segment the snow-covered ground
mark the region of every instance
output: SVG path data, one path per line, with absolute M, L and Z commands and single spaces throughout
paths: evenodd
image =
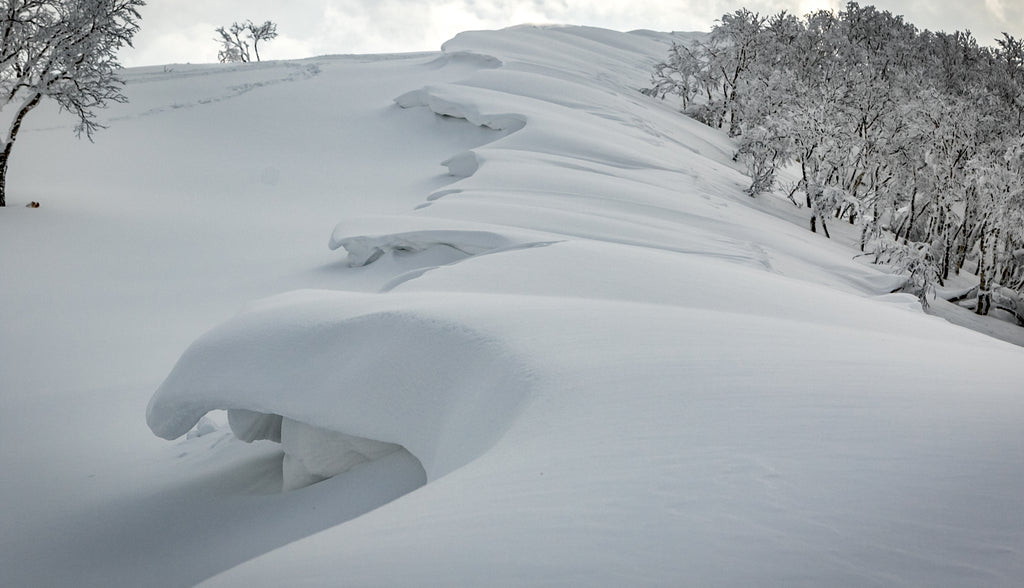
M 899 280 L 855 261 L 852 248 L 806 231 L 801 211 L 783 202 L 747 197 L 727 138 L 638 93 L 673 36 L 574 27 L 522 27 L 458 35 L 437 54 L 341 56 L 239 66 L 171 66 L 127 71 L 129 104 L 109 109 L 110 127 L 91 145 L 75 141 L 54 107 L 31 115 L 15 151 L 9 178 L 9 208 L 0 211 L 0 585 L 5 586 L 367 586 L 579 585 L 1018 586 L 1024 575 L 1024 349 L 924 314 L 914 297 L 889 293 Z

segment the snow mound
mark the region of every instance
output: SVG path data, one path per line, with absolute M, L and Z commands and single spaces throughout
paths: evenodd
M 244 364 L 233 350 L 257 347 L 257 362 L 300 349 L 265 373 L 237 375 L 249 403 L 306 422 L 319 413 L 318 427 L 402 445 L 423 463 L 429 483 L 388 506 L 266 554 L 212 579 L 210 585 L 247 586 L 269 577 L 283 581 L 314 569 L 315 585 L 331 585 L 342 573 L 352 585 L 420 585 L 424 576 L 441 585 L 485 585 L 496 576 L 516 585 L 560 585 L 584 573 L 588 585 L 620 585 L 640 569 L 651 571 L 640 585 L 674 585 L 692 577 L 728 585 L 756 585 L 765 575 L 782 584 L 799 572 L 811 579 L 804 584 L 863 585 L 878 574 L 905 579 L 908 585 L 943 585 L 950 574 L 982 584 L 971 550 L 980 536 L 1007 548 L 991 557 L 1010 575 L 1020 538 L 1019 526 L 1004 513 L 1019 512 L 1024 472 L 1018 464 L 1024 399 L 1009 387 L 1021 376 L 1020 350 L 952 327 L 874 300 L 821 288 L 817 302 L 855 326 L 665 304 L 550 296 L 419 292 L 361 295 L 313 293 L 260 304 L 262 329 L 233 329 L 231 346 L 204 354 Z M 200 386 L 216 379 L 199 358 L 187 355 L 175 372 L 198 373 Z M 319 396 L 317 386 L 295 381 L 292 370 L 330 380 L 332 394 Z M 162 389 L 172 413 L 193 388 L 173 384 Z M 348 355 L 366 347 L 374 350 L 358 370 L 347 366 Z M 554 247 L 516 252 L 542 259 Z M 940 566 L 933 554 L 948 553 L 953 561 Z M 353 317 L 337 329 L 332 314 Z M 331 353 L 310 362 L 325 344 Z M 382 349 L 394 360 L 376 363 Z M 477 261 L 501 262 L 505 255 Z
M 147 410 L 147 422 L 155 434 L 171 440 L 186 433 L 209 410 L 228 409 L 233 431 L 243 440 L 279 439 L 308 473 L 321 477 L 346 466 L 357 456 L 371 458 L 393 450 L 395 444 L 404 447 L 421 462 L 430 480 L 445 474 L 479 456 L 502 434 L 529 391 L 529 377 L 515 357 L 499 344 L 452 315 L 449 297 L 352 294 L 322 291 L 298 291 L 255 303 L 234 319 L 203 336 L 188 349 L 154 395 Z M 341 452 L 330 459 L 314 447 L 322 441 Z

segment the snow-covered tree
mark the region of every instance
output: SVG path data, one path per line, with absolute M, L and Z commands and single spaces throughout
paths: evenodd
M 269 41 L 277 37 L 277 25 L 268 20 L 262 24 L 256 25 L 251 22 L 247 22 L 247 28 L 249 35 L 253 41 L 253 51 L 257 61 L 261 61 L 258 48 L 258 43 L 264 40 Z
M 218 61 L 223 63 L 228 62 L 248 62 L 250 54 L 248 42 L 243 37 L 243 26 L 238 23 L 233 23 L 229 28 L 219 27 L 215 30 L 220 37 L 218 40 L 221 44 L 221 48 L 218 54 Z
M 268 41 L 277 37 L 277 25 L 269 20 L 258 25 L 250 21 L 239 23 L 235 22 L 229 28 L 219 27 L 215 31 L 221 36 L 218 40 L 222 47 L 218 54 L 219 62 L 240 62 L 244 63 L 252 61 L 253 56 L 257 62 L 261 60 L 258 49 L 259 41 Z
M 1005 33 L 992 47 L 982 47 L 968 32 L 940 33 L 922 31 L 889 12 L 849 1 L 841 12 L 816 11 L 799 18 L 784 12 L 764 18 L 743 9 L 724 16 L 705 40 L 673 48 L 668 60 L 655 66 L 649 96 L 680 95 L 684 113 L 737 137 L 736 160 L 747 168 L 752 196 L 773 190 L 779 169 L 798 165 L 799 178 L 787 196 L 810 211 L 810 228 L 828 235 L 827 218 L 860 224 L 862 252 L 873 248 L 876 260 L 912 275 L 907 287 L 920 295 L 968 265 L 981 281 L 977 311 L 982 314 L 1010 299 L 1022 299 L 1005 293 L 1007 284 L 1024 294 L 1024 155 L 1024 42 Z
M 130 43 L 139 28 L 139 9 L 146 4 L 143 0 L 2 0 L 0 4 L 0 109 L 9 119 L 7 130 L 0 138 L 0 207 L 6 204 L 5 180 L 12 150 L 25 116 L 46 98 L 54 99 L 62 108 L 78 117 L 75 133 L 92 139 L 93 133 L 103 126 L 96 120 L 96 112 L 110 102 L 124 102 L 126 98 L 121 91 L 123 84 L 117 73 L 120 68 L 117 51 Z
M 644 93 L 662 98 L 668 95 L 678 95 L 686 108 L 692 104 L 694 108 L 687 113 L 711 126 L 726 127 L 734 136 L 739 133 L 744 98 L 743 87 L 748 69 L 756 60 L 760 48 L 761 32 L 767 19 L 755 13 L 743 9 L 723 16 L 706 41 L 697 41 L 687 45 L 674 44 L 667 60 L 655 66 L 651 88 Z M 698 95 L 702 100 L 693 101 Z

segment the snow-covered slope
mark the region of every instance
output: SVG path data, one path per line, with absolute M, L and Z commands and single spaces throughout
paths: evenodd
M 3 515 L 0 584 L 207 585 L 599 585 L 1014 586 L 1024 577 L 1023 350 L 925 315 L 913 297 L 889 293 L 900 280 L 854 262 L 852 251 L 804 230 L 795 211 L 748 199 L 726 138 L 637 93 L 671 36 L 573 27 L 519 27 L 458 35 L 439 54 L 324 58 L 240 68 L 193 66 L 130 71 L 130 105 L 111 111 L 115 124 L 90 149 L 40 125 L 27 135 L 12 188 L 44 206 L 0 213 L 5 250 L 0 271 L 14 304 L 2 309 L 4 400 L 21 420 L 2 427 Z M 146 422 L 169 443 L 145 436 L 139 425 L 147 398 Z

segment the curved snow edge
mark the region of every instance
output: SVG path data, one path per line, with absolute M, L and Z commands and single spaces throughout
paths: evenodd
M 476 65 L 483 68 L 495 69 L 504 66 L 503 62 L 495 56 L 468 50 L 455 50 L 449 51 L 442 45 L 442 55 L 433 61 L 432 64 L 438 66 L 442 66 L 454 63 L 467 63 Z
M 498 131 L 505 131 L 514 132 L 523 128 L 527 121 L 525 115 L 518 113 L 502 113 L 484 114 L 475 106 L 461 103 L 443 96 L 444 92 L 440 87 L 430 86 L 408 92 L 394 99 L 395 103 L 402 108 L 426 107 L 437 115 L 463 119 L 475 125 Z
M 479 225 L 462 224 L 455 221 L 436 221 L 432 219 L 408 217 L 358 219 L 338 224 L 333 231 L 329 244 L 331 250 L 344 248 L 348 254 L 348 266 L 359 267 L 369 265 L 388 252 L 412 253 L 424 251 L 432 247 L 445 246 L 469 257 L 513 249 L 552 244 L 559 241 L 550 235 L 533 231 L 509 229 Z
M 321 291 L 297 291 L 257 302 L 234 318 L 208 332 L 189 347 L 152 398 L 147 409 L 147 422 L 154 434 L 171 440 L 187 433 L 208 410 L 225 409 L 275 415 L 324 430 L 399 445 L 418 458 L 431 480 L 474 460 L 492 446 L 511 425 L 529 391 L 530 377 L 523 364 L 494 338 L 470 328 L 456 318 L 466 301 L 453 301 L 451 295 L 374 295 Z

